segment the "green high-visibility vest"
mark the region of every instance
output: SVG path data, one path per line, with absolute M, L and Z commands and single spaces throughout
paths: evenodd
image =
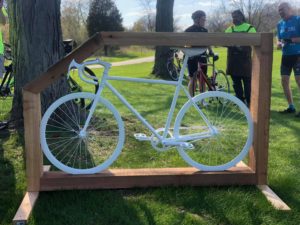
M 229 33 L 242 32 L 252 33 L 256 33 L 256 32 L 255 28 L 251 25 L 247 23 L 242 23 L 242 24 L 235 26 L 235 25 L 228 27 L 225 31 L 225 33 Z
M 4 47 L 2 34 L 2 30 L 0 28 L 0 54 L 3 55 L 4 53 Z M 4 16 L 7 17 L 8 17 L 8 15 L 5 8 L 3 6 L 2 9 L 1 9 Z

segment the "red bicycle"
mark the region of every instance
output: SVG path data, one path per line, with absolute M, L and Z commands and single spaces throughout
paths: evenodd
M 201 56 L 206 58 L 208 63 L 204 63 L 198 62 L 198 69 L 195 73 L 193 77 L 194 81 L 193 82 L 192 81 L 193 85 L 192 91 L 193 90 L 192 96 L 195 96 L 196 91 L 197 92 L 202 93 L 206 91 L 206 90 L 211 91 L 217 91 L 230 92 L 230 84 L 227 76 L 224 71 L 216 69 L 215 62 L 219 59 L 218 54 L 213 54 L 215 55 L 207 55 Z M 211 75 L 205 74 L 203 70 L 201 69 L 205 66 L 209 67 L 207 71 L 211 73 Z M 212 60 L 209 59 L 212 58 Z

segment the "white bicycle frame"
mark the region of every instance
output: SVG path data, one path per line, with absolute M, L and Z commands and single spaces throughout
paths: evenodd
M 201 110 L 199 106 L 196 104 L 186 88 L 182 84 L 184 75 L 184 71 L 187 65 L 188 58 L 195 55 L 201 54 L 205 49 L 180 49 L 185 52 L 186 57 L 184 59 L 183 65 L 181 69 L 180 74 L 178 81 L 169 81 L 148 79 L 134 78 L 123 77 L 113 76 L 109 76 L 108 72 L 112 65 L 99 59 L 94 60 L 85 62 L 81 64 L 76 63 L 74 59 L 69 66 L 69 71 L 77 67 L 80 79 L 88 83 L 95 85 L 99 83 L 99 87 L 96 94 L 95 98 L 90 109 L 88 117 L 82 130 L 81 131 L 80 135 L 84 135 L 92 117 L 102 92 L 105 87 L 108 87 L 114 95 L 116 95 L 121 102 L 150 130 L 160 141 L 163 145 L 176 146 L 180 145 L 186 148 L 192 148 L 193 146 L 186 141 L 198 140 L 211 137 L 217 134 L 216 130 L 209 121 Z M 121 81 L 142 83 L 159 84 L 169 85 L 176 86 L 176 88 L 168 115 L 164 130 L 162 137 L 155 128 L 149 123 L 145 119 L 109 82 L 110 80 L 115 81 Z M 197 111 L 209 128 L 208 132 L 197 133 L 190 135 L 181 136 L 178 138 L 170 137 L 172 138 L 167 138 L 168 132 L 170 128 L 175 109 L 179 95 L 181 89 L 182 89 Z M 98 78 L 93 77 L 89 75 L 84 72 L 84 67 L 95 64 L 99 64 L 104 67 L 104 71 L 100 83 Z

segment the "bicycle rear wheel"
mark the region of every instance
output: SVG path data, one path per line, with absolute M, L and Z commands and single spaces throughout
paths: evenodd
M 174 137 L 177 139 L 184 138 L 191 139 L 191 135 L 197 134 L 197 139 L 190 142 L 194 145 L 194 149 L 185 149 L 182 147 L 178 147 L 179 153 L 186 162 L 192 166 L 204 171 L 222 171 L 234 166 L 245 157 L 252 143 L 253 135 L 253 125 L 249 110 L 239 99 L 227 93 L 215 91 L 211 91 L 199 95 L 193 98 L 195 105 L 189 100 L 181 109 L 176 119 L 174 127 Z M 207 124 L 199 112 L 199 108 L 212 125 L 212 130 Z M 201 133 L 203 138 L 199 138 Z M 211 134 L 215 131 L 215 135 Z
M 221 91 L 225 92 L 230 93 L 230 84 L 228 78 L 225 73 L 221 70 L 218 70 L 214 81 L 215 90 L 217 91 Z
M 178 69 L 175 65 L 173 61 L 169 60 L 168 60 L 167 64 L 167 68 L 169 75 L 172 80 L 176 81 L 178 80 L 179 72 L 178 74 Z
M 64 96 L 53 103 L 46 112 L 41 122 L 40 133 L 41 143 L 42 149 L 46 156 L 52 164 L 61 170 L 73 174 L 89 174 L 96 173 L 105 169 L 114 162 L 119 155 L 123 146 L 125 133 L 123 122 L 118 112 L 112 104 L 106 100 L 102 98 L 98 101 L 95 111 L 85 133 L 82 130 L 90 111 L 85 107 L 83 108 L 75 103 L 75 99 L 83 99 L 87 105 L 94 103 L 95 94 L 80 92 L 82 93 L 74 93 Z

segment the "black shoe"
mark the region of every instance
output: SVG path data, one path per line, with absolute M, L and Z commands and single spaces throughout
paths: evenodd
M 296 114 L 295 117 L 300 118 L 300 112 Z
M 295 113 L 296 111 L 296 109 L 294 108 L 288 108 L 282 111 L 279 111 L 279 113 L 286 114 Z

